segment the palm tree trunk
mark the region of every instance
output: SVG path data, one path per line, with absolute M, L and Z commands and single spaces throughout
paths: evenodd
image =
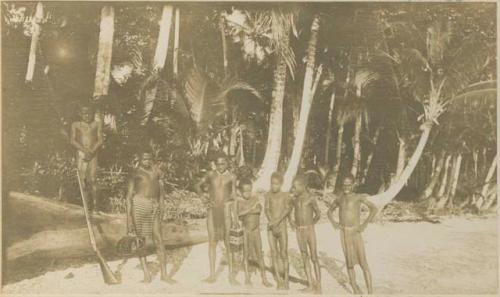
M 178 65 L 179 45 L 180 24 L 180 10 L 179 8 L 175 8 L 175 22 L 174 41 L 173 62 L 173 71 L 174 77 L 178 77 Z
M 35 12 L 31 21 L 31 42 L 29 55 L 26 75 L 24 80 L 27 82 L 31 82 L 33 79 L 34 72 L 36 61 L 36 54 L 40 36 L 41 29 L 39 24 L 43 18 L 43 6 L 42 2 L 38 2 L 36 6 Z
M 442 176 L 441 182 L 437 195 L 438 198 L 442 198 L 443 197 L 445 193 L 448 180 L 448 177 L 450 169 L 450 165 L 452 156 L 450 155 L 449 154 L 447 158 L 446 158 L 444 170 L 445 170 Z
M 366 164 L 362 175 L 362 179 L 361 184 L 364 184 L 366 181 L 369 171 L 371 164 L 375 151 L 376 146 L 377 144 L 381 129 L 381 127 L 379 126 L 376 131 L 374 136 L 372 144 L 373 144 L 373 148 L 367 158 Z
M 340 168 L 342 157 L 343 134 L 344 130 L 344 124 L 342 123 L 343 124 L 339 124 L 337 135 L 336 157 L 335 164 L 332 171 L 332 179 L 334 182 L 332 186 L 333 190 L 335 190 Z
M 308 118 L 317 84 L 321 75 L 322 69 L 320 65 L 314 78 L 314 73 L 318 35 L 320 24 L 320 19 L 319 15 L 315 15 L 311 27 L 311 34 L 308 45 L 307 54 L 307 61 L 304 79 L 303 89 L 299 119 L 297 130 L 294 141 L 293 151 L 286 171 L 284 177 L 283 190 L 288 191 L 291 187 L 293 179 L 296 175 L 301 158 L 305 140 Z
M 439 199 L 435 207 L 435 211 L 444 208 L 450 196 L 453 182 L 453 176 L 457 166 L 458 155 L 453 162 L 447 162 L 446 170 L 443 175 L 442 181 L 437 197 Z M 447 160 L 447 161 L 451 160 L 451 154 Z
M 326 167 L 329 168 L 329 163 L 330 143 L 332 130 L 333 120 L 333 115 L 335 100 L 335 89 L 334 89 L 330 98 L 330 100 L 328 118 L 327 126 L 324 153 L 324 162 Z
M 459 178 L 462 160 L 462 154 L 460 154 L 457 156 L 455 168 L 454 169 L 452 181 L 451 188 L 449 196 L 449 200 L 450 206 L 453 206 L 454 199 L 454 195 L 455 196 Z
M 421 128 L 422 132 L 419 141 L 415 150 L 408 163 L 396 181 L 392 183 L 390 187 L 383 193 L 372 196 L 371 198 L 380 210 L 384 208 L 399 192 L 402 189 L 414 170 L 424 150 L 426 144 L 428 140 L 432 127 L 432 123 L 425 123 Z
M 101 11 L 101 15 L 100 30 L 97 60 L 95 81 L 94 88 L 94 97 L 98 98 L 102 96 L 106 96 L 108 93 L 110 82 L 110 75 L 112 54 L 112 50 L 114 30 L 114 8 L 111 6 L 104 6 Z
M 160 70 L 164 68 L 168 50 L 169 42 L 169 38 L 171 29 L 173 14 L 174 9 L 172 5 L 164 5 L 163 7 L 161 20 L 160 21 L 160 26 L 157 44 L 153 61 L 153 70 L 155 71 Z
M 478 175 L 478 154 L 477 150 L 475 150 L 471 153 L 473 154 L 474 170 L 474 175 L 476 179 Z
M 270 187 L 270 177 L 278 168 L 280 158 L 282 141 L 283 115 L 283 102 L 285 94 L 286 79 L 287 73 L 287 67 L 284 58 L 278 56 L 278 63 L 274 73 L 274 87 L 270 113 L 268 136 L 266 149 L 263 162 L 257 176 L 254 186 L 256 190 L 260 190 L 267 191 Z
M 487 173 L 483 187 L 481 193 L 482 196 L 477 200 L 476 205 L 477 209 L 482 209 L 482 207 L 485 201 L 485 197 L 487 193 L 489 187 L 488 186 L 493 176 L 497 166 L 497 155 L 495 155 Z
M 405 167 L 407 152 L 406 147 L 407 149 L 406 142 L 403 138 L 404 137 L 400 137 L 399 140 L 398 158 L 396 171 L 395 174 L 395 179 L 396 181 L 403 171 L 404 167 Z
M 354 180 L 357 180 L 357 174 L 359 170 L 359 167 L 361 159 L 361 154 L 360 137 L 362 125 L 362 115 L 360 114 L 356 117 L 355 124 L 353 140 L 353 159 L 351 169 L 351 174 L 354 178 Z
M 442 152 L 437 162 L 436 167 L 433 173 L 432 174 L 431 179 L 428 185 L 420 197 L 419 200 L 423 200 L 429 198 L 432 194 L 438 181 L 442 171 L 445 161 L 445 154 L 446 153 Z
M 223 65 L 224 73 L 227 78 L 228 75 L 228 68 L 227 49 L 227 45 L 225 31 L 225 25 L 223 17 L 221 15 L 219 25 L 220 25 L 221 37 L 222 43 Z

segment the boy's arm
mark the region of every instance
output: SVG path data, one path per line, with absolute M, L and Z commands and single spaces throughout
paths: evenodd
M 285 208 L 282 212 L 280 216 L 275 220 L 270 222 L 269 225 L 271 227 L 272 227 L 279 224 L 282 221 L 288 216 L 291 210 L 290 206 L 289 205 L 289 201 L 285 202 L 284 208 Z
M 318 221 L 319 221 L 321 217 L 321 213 L 316 199 L 313 199 L 312 204 L 314 214 L 313 221 L 315 225 Z
M 100 121 L 98 121 L 97 130 L 97 141 L 92 149 L 90 153 L 93 154 L 95 154 L 100 148 L 103 144 L 103 135 L 102 122 Z
M 127 216 L 127 234 L 134 233 L 133 219 L 132 206 L 132 198 L 134 194 L 134 184 L 133 179 L 132 177 L 129 181 L 128 186 L 128 190 L 126 198 L 126 204 L 127 212 L 126 210 Z
M 369 215 L 365 221 L 360 225 L 360 232 L 364 231 L 369 223 L 371 222 L 377 213 L 378 211 L 377 207 L 370 201 L 363 196 L 359 201 L 369 207 Z
M 335 229 L 338 229 L 340 227 L 340 223 L 334 220 L 333 213 L 335 210 L 336 209 L 340 206 L 337 199 L 335 199 L 332 203 L 327 212 L 327 216 L 332 225 Z
M 76 140 L 77 128 L 77 122 L 73 122 L 75 123 L 72 123 L 71 127 L 70 144 L 78 150 L 83 152 L 86 153 L 86 149 Z

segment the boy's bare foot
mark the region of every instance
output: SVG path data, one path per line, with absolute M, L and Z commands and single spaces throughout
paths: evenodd
M 214 276 L 210 276 L 202 280 L 205 282 L 208 283 L 215 283 L 216 281 L 216 277 Z
M 161 279 L 162 281 L 167 283 L 170 284 L 175 284 L 178 282 L 176 281 L 170 277 L 166 276 L 162 276 Z
M 289 290 L 289 284 L 287 281 L 284 285 L 284 289 L 287 290 Z
M 267 279 L 263 279 L 262 282 L 262 284 L 266 287 L 272 287 L 272 285 Z
M 354 294 L 361 294 L 363 293 L 359 286 L 357 284 L 352 286 L 353 288 Z
M 322 294 L 322 289 L 320 284 L 316 284 L 314 292 L 316 294 Z
M 314 292 L 314 287 L 310 286 L 309 286 L 307 287 L 306 287 L 300 290 L 300 292 L 306 293 L 310 293 Z
M 252 284 L 251 280 L 247 278 L 246 280 L 245 278 L 245 285 L 251 287 L 252 285 Z
M 149 276 L 144 276 L 144 279 L 140 282 L 145 283 L 150 283 L 152 282 L 152 278 L 149 274 Z

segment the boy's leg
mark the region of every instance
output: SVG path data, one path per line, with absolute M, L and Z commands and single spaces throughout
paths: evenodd
M 213 216 L 212 211 L 210 208 L 207 213 L 207 226 L 209 245 L 208 255 L 209 257 L 209 266 L 210 272 L 209 276 L 203 280 L 210 283 L 212 283 L 216 281 L 215 267 L 216 255 L 216 250 L 217 242 L 215 237 L 215 233 L 213 221 Z
M 249 255 L 250 249 L 249 251 L 250 246 L 249 241 L 249 235 L 247 231 L 245 229 L 244 237 L 243 256 L 245 275 L 245 285 L 251 286 L 251 280 L 249 270 Z
M 262 243 L 261 238 L 260 231 L 258 228 L 255 232 L 255 237 L 253 241 L 254 245 L 254 249 L 257 257 L 261 275 L 262 283 L 263 285 L 267 287 L 271 287 L 272 285 L 267 279 L 266 274 L 264 256 L 262 249 Z
M 311 253 L 311 258 L 313 265 L 316 282 L 315 286 L 318 293 L 321 293 L 321 270 L 318 258 L 317 249 L 317 245 L 314 226 L 311 226 L 311 228 L 307 230 L 308 236 L 308 243 L 309 249 Z
M 356 243 L 357 252 L 358 252 L 359 263 L 363 271 L 364 277 L 368 292 L 368 294 L 372 294 L 372 278 L 371 274 L 366 257 L 364 246 L 364 244 L 362 240 L 361 234 L 358 234 L 359 237 Z
M 365 280 L 366 286 L 367 286 L 368 294 L 372 294 L 373 293 L 372 282 L 372 278 L 370 270 L 367 263 L 365 263 L 361 264 Z
M 235 285 L 239 285 L 239 283 L 235 277 L 236 273 L 234 265 L 234 254 L 231 249 L 229 242 L 229 232 L 231 228 L 231 203 L 226 203 L 224 206 L 224 243 L 227 254 L 227 258 L 228 262 L 229 270 L 228 276 L 230 284 Z
M 141 266 L 142 269 L 144 274 L 144 278 L 142 282 L 146 283 L 150 283 L 152 280 L 152 278 L 147 266 L 147 261 L 146 257 L 139 257 L 140 262 Z
M 278 287 L 280 287 L 282 282 L 281 277 L 279 274 L 278 259 L 278 254 L 276 238 L 274 237 L 273 233 L 270 229 L 268 232 L 268 240 L 271 251 L 272 262 L 273 272 L 274 278 L 276 282 Z
M 92 202 L 92 210 L 95 214 L 96 213 L 98 209 L 97 188 L 97 158 L 95 156 L 95 158 L 88 162 L 87 179 L 88 180 L 91 192 L 93 204 Z
M 282 264 L 283 271 L 284 277 L 284 287 L 285 289 L 289 289 L 289 269 L 288 248 L 288 235 L 286 231 L 286 228 L 283 228 L 282 232 L 281 230 L 281 235 L 279 239 L 279 257 Z
M 156 247 L 158 257 L 160 264 L 160 266 L 161 280 L 166 282 L 169 283 L 175 283 L 175 281 L 168 276 L 167 273 L 165 249 L 162 239 L 161 230 L 161 220 L 158 214 L 157 216 L 156 214 L 155 219 L 153 225 L 153 240 Z
M 354 295 L 355 294 L 361 294 L 362 292 L 356 282 L 356 278 L 355 274 L 354 267 L 348 267 L 347 270 L 348 270 L 348 274 L 351 287 L 352 287 Z
M 303 291 L 311 291 L 313 290 L 314 282 L 311 272 L 311 263 L 309 255 L 309 253 L 307 245 L 307 233 L 304 231 L 307 229 L 301 229 L 297 228 L 296 233 L 297 235 L 297 239 L 302 258 L 307 279 L 308 283 L 308 287 Z

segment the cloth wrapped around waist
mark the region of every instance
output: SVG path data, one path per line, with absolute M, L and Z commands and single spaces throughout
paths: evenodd
M 215 234 L 215 238 L 218 240 L 224 240 L 226 234 L 225 225 L 225 203 L 223 202 L 219 202 L 217 203 L 213 203 L 210 208 L 212 215 L 213 225 Z
M 151 237 L 153 228 L 154 221 L 158 210 L 157 203 L 153 202 L 153 198 L 146 198 L 139 195 L 135 195 L 132 200 L 132 208 L 136 227 L 137 235 L 147 237 Z

